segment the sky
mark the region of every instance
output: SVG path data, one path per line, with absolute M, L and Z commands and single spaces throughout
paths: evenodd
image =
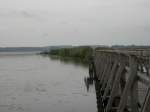
M 0 47 L 29 46 L 38 46 L 61 45 L 123 45 L 150 45 L 150 0 L 0 0 Z

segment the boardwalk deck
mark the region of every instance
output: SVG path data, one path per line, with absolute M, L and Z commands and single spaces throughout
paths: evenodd
M 96 50 L 94 56 L 93 61 L 90 66 L 93 66 L 89 68 L 94 70 L 91 71 L 94 71 L 96 77 L 99 83 L 97 88 L 99 88 L 99 90 L 97 94 L 100 94 L 101 98 L 102 105 L 101 105 L 103 108 L 103 112 L 150 112 L 150 106 L 149 108 L 150 100 L 150 84 L 149 63 L 149 53 L 150 55 L 149 51 L 141 50 L 128 51 L 110 50 Z

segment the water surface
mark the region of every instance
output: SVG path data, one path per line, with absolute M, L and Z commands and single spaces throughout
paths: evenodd
M 97 112 L 97 108 L 95 91 L 94 87 L 87 90 L 84 78 L 88 76 L 88 67 L 81 64 L 67 61 L 63 60 L 60 60 L 43 56 L 37 55 L 31 55 L 0 55 L 0 112 Z

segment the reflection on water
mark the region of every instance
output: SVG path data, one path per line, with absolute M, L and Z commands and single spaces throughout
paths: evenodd
M 85 86 L 86 84 L 87 91 L 89 91 L 89 88 L 92 87 L 93 87 L 95 79 L 94 76 L 93 72 L 89 72 L 89 76 L 84 78 Z
M 51 55 L 47 56 L 52 60 L 59 60 L 64 63 L 69 64 L 69 63 L 72 64 L 79 66 L 89 67 L 88 66 L 88 62 L 79 58 L 67 57 L 63 57 Z
M 94 73 L 93 72 L 89 72 L 89 76 L 85 77 L 84 80 L 87 90 L 88 92 L 91 87 L 92 89 L 94 85 L 95 86 L 95 90 L 97 102 L 97 111 L 100 112 L 104 112 L 104 110 L 102 109 L 104 109 L 102 104 L 101 95 L 100 87 L 100 83 L 97 79 L 97 78 L 94 77 Z

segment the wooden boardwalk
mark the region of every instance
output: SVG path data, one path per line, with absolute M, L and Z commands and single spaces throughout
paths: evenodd
M 97 80 L 95 84 L 97 97 L 99 97 L 98 101 L 100 105 L 101 109 L 99 112 L 150 112 L 150 105 L 149 107 L 150 101 L 150 88 L 149 59 L 149 53 L 148 51 L 140 50 L 129 51 L 111 50 L 97 50 L 96 52 L 95 50 L 93 61 L 91 61 L 91 63 L 89 67 L 89 71 L 95 74 L 96 80 Z

